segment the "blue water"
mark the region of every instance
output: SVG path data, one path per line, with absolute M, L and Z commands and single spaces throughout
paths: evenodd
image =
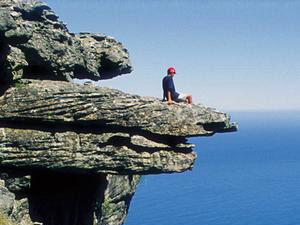
M 233 121 L 239 121 L 239 132 L 218 134 L 211 137 L 191 138 L 190 142 L 196 144 L 196 150 L 198 158 L 192 171 L 179 174 L 145 176 L 138 187 L 131 204 L 128 217 L 125 223 L 127 225 L 300 225 L 300 112 L 271 112 L 259 113 L 255 112 L 247 113 L 231 113 Z

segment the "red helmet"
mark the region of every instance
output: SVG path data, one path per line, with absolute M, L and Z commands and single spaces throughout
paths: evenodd
M 167 73 L 170 74 L 172 72 L 174 72 L 176 75 L 176 71 L 173 67 L 169 67 L 171 68 L 168 68 Z

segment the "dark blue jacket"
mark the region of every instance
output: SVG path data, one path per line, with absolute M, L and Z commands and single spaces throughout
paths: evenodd
M 173 77 L 168 75 L 164 77 L 162 82 L 163 92 L 163 101 L 168 100 L 167 97 L 168 91 L 172 92 L 171 93 L 171 97 L 173 101 L 176 101 L 179 95 L 180 94 L 176 92 L 175 87 L 173 80 Z

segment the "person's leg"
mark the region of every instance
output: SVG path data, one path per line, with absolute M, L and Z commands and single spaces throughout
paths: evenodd
M 180 102 L 187 102 L 188 104 L 192 104 L 192 95 L 191 94 L 181 93 L 180 93 L 177 101 Z
M 188 103 L 188 104 L 192 104 L 192 94 L 188 94 L 186 98 Z

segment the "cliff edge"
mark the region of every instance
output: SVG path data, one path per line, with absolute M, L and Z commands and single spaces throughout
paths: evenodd
M 128 51 L 113 38 L 102 34 L 81 33 L 77 34 L 70 33 L 65 25 L 45 3 L 31 1 L 11 0 L 2 0 L 0 6 L 0 89 L 0 211 L 14 223 L 25 225 L 41 224 L 46 225 L 78 225 L 123 224 L 126 217 L 130 203 L 141 175 L 180 172 L 192 169 L 196 156 L 192 145 L 187 142 L 187 137 L 200 136 L 210 136 L 217 132 L 231 132 L 237 129 L 236 125 L 230 122 L 229 115 L 201 105 L 189 105 L 182 103 L 170 106 L 156 98 L 133 95 L 114 89 L 88 84 L 76 84 L 72 82 L 73 78 L 94 80 L 107 79 L 132 71 Z

